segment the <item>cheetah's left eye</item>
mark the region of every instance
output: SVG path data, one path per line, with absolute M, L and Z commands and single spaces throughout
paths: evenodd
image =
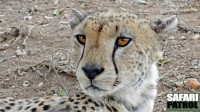
M 75 36 L 78 42 L 83 45 L 86 43 L 86 36 L 84 35 L 77 35 Z
M 120 47 L 124 47 L 128 45 L 132 39 L 127 37 L 121 36 L 123 37 L 118 37 L 116 41 L 116 45 Z

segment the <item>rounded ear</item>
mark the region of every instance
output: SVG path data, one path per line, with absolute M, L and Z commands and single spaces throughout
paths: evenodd
M 85 19 L 84 13 L 83 15 L 80 11 L 79 11 L 76 9 L 72 9 L 70 13 L 70 18 L 69 22 L 71 29 L 73 29 L 81 22 Z
M 79 10 L 73 8 L 70 13 L 70 20 L 67 22 L 69 23 L 72 30 L 80 23 L 89 15 L 96 12 L 96 10 L 92 10 L 87 12 L 87 13 L 82 14 Z
M 157 33 L 168 32 L 172 31 L 177 28 L 178 22 L 177 16 L 173 15 L 175 16 L 172 16 L 166 19 L 158 19 L 152 23 L 151 24 L 151 28 Z

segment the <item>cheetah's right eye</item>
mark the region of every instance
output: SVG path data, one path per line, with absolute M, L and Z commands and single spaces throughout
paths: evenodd
M 124 47 L 128 45 L 132 39 L 127 37 L 121 36 L 122 37 L 118 37 L 116 41 L 116 45 L 120 47 Z
M 83 45 L 86 43 L 86 36 L 84 35 L 77 35 L 75 36 L 78 42 Z

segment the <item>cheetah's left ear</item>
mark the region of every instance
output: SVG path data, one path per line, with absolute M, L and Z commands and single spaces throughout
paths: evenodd
M 173 15 L 175 16 L 172 16 L 166 19 L 158 19 L 152 23 L 151 22 L 151 27 L 156 33 L 169 32 L 177 28 L 178 22 L 177 16 Z
M 70 14 L 70 18 L 69 22 L 71 29 L 73 29 L 79 24 L 89 15 L 97 11 L 95 10 L 91 10 L 85 13 L 81 13 L 80 11 L 76 9 L 72 9 Z
M 72 9 L 70 14 L 70 18 L 71 18 L 69 21 L 69 22 L 71 29 L 73 29 L 81 22 L 85 19 L 85 15 L 81 13 L 81 12 L 76 9 Z

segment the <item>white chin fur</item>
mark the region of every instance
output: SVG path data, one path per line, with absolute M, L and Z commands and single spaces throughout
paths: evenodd
M 145 98 L 140 95 L 145 94 L 154 98 L 156 97 L 157 93 L 156 85 L 157 85 L 158 76 L 158 72 L 157 67 L 155 62 L 151 67 L 150 72 L 151 73 L 147 74 L 147 78 L 145 79 L 141 85 L 141 86 L 136 89 L 135 87 L 123 87 L 122 89 L 118 90 L 115 92 L 110 95 L 112 95 L 117 99 L 120 101 L 121 101 L 129 106 L 137 105 L 142 101 L 145 99 Z M 152 85 L 154 86 L 151 86 Z
M 83 92 L 91 97 L 96 98 L 100 98 L 106 96 L 107 96 L 107 92 L 103 91 L 99 91 L 91 90 L 86 90 Z

